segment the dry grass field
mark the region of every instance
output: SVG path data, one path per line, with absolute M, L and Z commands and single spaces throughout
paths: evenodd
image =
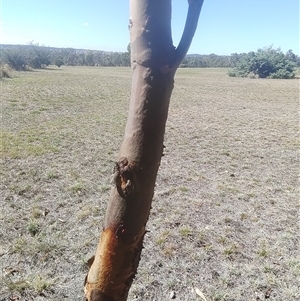
M 165 137 L 165 153 L 160 168 L 140 266 L 129 296 L 130 301 L 164 301 L 173 299 L 183 301 L 255 301 L 259 300 L 282 301 L 300 300 L 299 197 L 299 80 L 278 80 L 229 78 L 223 69 L 180 69 L 177 74 L 171 102 Z M 1 270 L 0 301 L 83 300 L 83 284 L 87 270 L 86 261 L 95 252 L 109 195 L 114 164 L 122 138 L 126 120 L 130 89 L 130 68 L 70 67 L 64 67 L 16 74 L 13 79 L 6 79 L 1 82 L 2 133 L 1 138 L 1 161 L 0 262 Z

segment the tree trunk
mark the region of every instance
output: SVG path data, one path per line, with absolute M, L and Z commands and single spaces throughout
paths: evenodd
M 145 227 L 149 216 L 157 172 L 159 167 L 163 150 L 163 142 L 170 98 L 173 87 L 175 73 L 180 63 L 186 54 L 195 32 L 203 0 L 188 0 L 189 6 L 187 20 L 182 38 L 177 49 L 173 46 L 171 31 L 171 0 L 130 0 L 130 21 L 131 61 L 133 70 L 131 95 L 128 118 L 125 130 L 124 138 L 115 167 L 114 183 L 105 217 L 104 227 L 93 262 L 86 279 L 85 288 L 85 294 L 88 301 L 125 301 L 137 269 L 143 244 L 143 239 L 146 231 Z

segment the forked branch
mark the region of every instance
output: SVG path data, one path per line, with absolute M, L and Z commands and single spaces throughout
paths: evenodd
M 189 7 L 184 30 L 179 44 L 175 51 L 175 67 L 179 66 L 182 61 L 187 53 L 190 46 L 197 27 L 199 17 L 204 0 L 188 0 Z

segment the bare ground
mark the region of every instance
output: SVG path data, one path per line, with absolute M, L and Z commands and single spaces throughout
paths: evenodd
M 129 296 L 130 301 L 170 300 L 172 295 L 176 300 L 239 301 L 250 300 L 291 301 L 300 299 L 299 215 L 299 80 L 240 79 L 226 77 L 226 71 L 218 69 L 181 69 L 177 74 L 165 136 L 165 152 L 158 175 L 156 189 L 140 266 Z M 130 86 L 130 70 L 125 68 L 97 68 L 63 67 L 59 69 L 14 74 L 15 79 L 1 81 L 2 130 L 1 143 L 1 159 L 0 264 L 2 268 L 0 294 L 0 300 L 83 300 L 83 282 L 87 271 L 86 260 L 95 252 L 109 194 L 114 163 L 121 141 L 126 120 Z

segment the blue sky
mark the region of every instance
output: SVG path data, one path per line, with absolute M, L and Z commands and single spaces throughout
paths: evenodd
M 30 41 L 48 46 L 80 48 L 97 50 L 120 51 L 125 51 L 129 42 L 128 22 L 129 18 L 129 0 L 0 0 L 1 18 L 1 44 L 26 44 Z M 276 48 L 280 47 L 285 52 L 291 49 L 299 55 L 299 0 L 205 0 L 202 10 L 197 31 L 190 49 L 189 53 L 209 54 L 214 53 L 218 55 L 253 51 L 271 45 Z M 173 15 L 172 20 L 174 46 L 178 44 L 184 26 L 187 9 L 187 0 L 173 0 Z

